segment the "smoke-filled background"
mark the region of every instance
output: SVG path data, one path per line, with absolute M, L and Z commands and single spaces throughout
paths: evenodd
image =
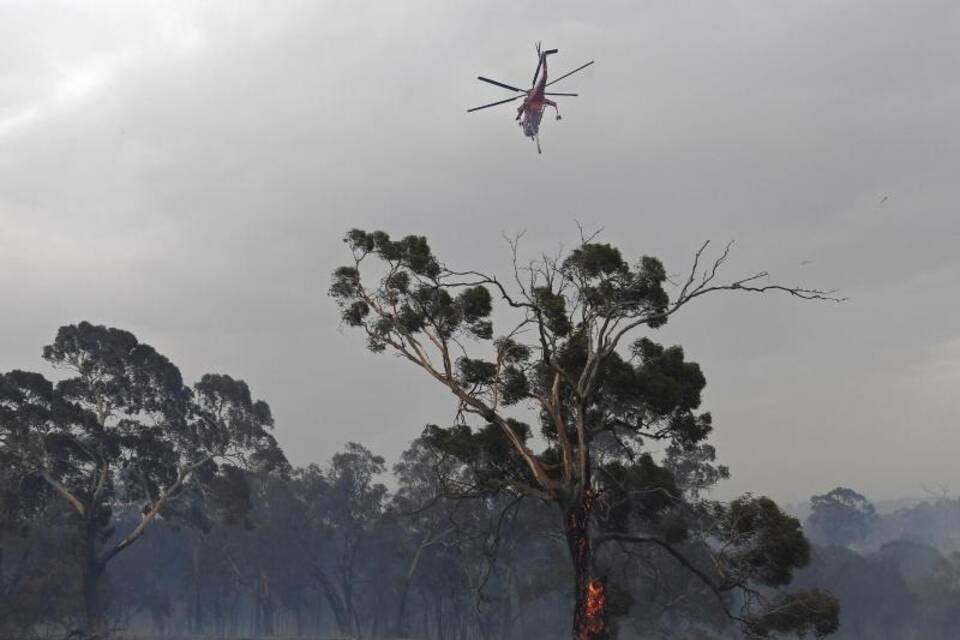
M 960 626 L 960 5 L 939 0 L 709 2 L 0 0 L 0 638 L 334 637 L 419 640 L 545 640 L 567 636 L 582 600 L 603 612 L 600 639 L 788 637 L 795 631 L 837 632 L 836 638 L 956 638 Z M 682 410 L 710 410 L 715 431 L 681 446 L 645 436 L 649 458 L 595 445 L 599 503 L 588 481 L 575 509 L 511 474 L 511 448 L 496 438 L 499 431 L 428 430 L 453 424 L 457 403 L 449 392 L 404 360 L 367 351 L 328 293 L 334 268 L 351 261 L 343 239 L 350 228 L 426 236 L 440 262 L 451 269 L 513 276 L 508 239 L 518 238 L 522 262 L 581 243 L 582 233 L 610 242 L 633 264 L 643 254 L 662 258 L 671 281 L 684 281 L 696 251 L 709 239 L 713 258 L 734 242 L 721 271 L 724 282 L 767 271 L 758 283 L 838 290 L 843 302 L 726 293 L 685 306 L 665 327 L 641 333 L 664 345 L 680 344 L 708 381 L 701 402 Z M 92 348 L 126 361 L 137 338 L 176 364 L 188 389 L 165 360 L 142 359 L 110 373 L 184 400 L 183 414 L 150 423 L 144 405 L 126 398 L 136 429 L 104 413 L 101 397 L 8 371 L 38 371 L 57 381 Z M 549 61 L 553 78 L 590 60 L 597 63 L 554 88 L 580 94 L 559 100 L 563 121 L 543 120 L 543 156 L 514 123 L 513 105 L 467 114 L 466 109 L 511 95 L 475 79 L 478 74 L 526 87 L 537 64 L 534 43 L 560 50 Z M 237 424 L 216 423 L 237 440 L 222 461 L 197 463 L 209 441 L 197 436 L 227 403 Z M 91 410 L 77 422 L 38 419 L 48 395 Z M 594 568 L 577 565 L 571 515 L 585 512 L 581 542 L 594 545 Z M 616 512 L 614 475 L 637 484 L 627 515 Z M 699 402 L 698 375 L 669 370 Z M 340 302 L 352 302 L 349 278 L 338 277 Z

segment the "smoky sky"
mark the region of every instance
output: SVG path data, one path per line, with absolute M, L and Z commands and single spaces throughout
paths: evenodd
M 714 414 L 718 455 L 733 470 L 720 495 L 750 491 L 792 501 L 845 484 L 878 499 L 960 488 L 955 461 L 960 444 L 960 336 L 958 184 L 960 89 L 960 6 L 948 1 L 494 2 L 484 1 L 158 2 L 85 2 L 7 1 L 0 10 L 0 367 L 44 370 L 39 354 L 60 325 L 85 320 L 128 329 L 179 364 L 188 381 L 212 370 L 243 378 L 274 409 L 277 437 L 295 464 L 325 460 L 351 439 L 393 459 L 427 423 L 448 423 L 455 410 L 448 395 L 397 358 L 366 353 L 361 337 L 343 329 L 327 292 L 330 271 L 347 258 L 341 238 L 351 226 L 426 235 L 446 265 L 508 274 L 510 253 L 502 237 L 525 231 L 520 250 L 535 255 L 577 242 L 579 223 L 620 247 L 631 260 L 645 254 L 663 258 L 669 273 L 682 273 L 702 241 L 735 242 L 725 278 L 769 270 L 771 281 L 840 289 L 848 302 L 807 304 L 784 296 L 725 295 L 699 301 L 650 337 L 682 345 L 708 376 L 704 407 Z M 508 95 L 474 79 L 481 73 L 516 85 L 530 82 L 536 40 L 561 52 L 550 59 L 554 75 L 596 58 L 596 65 L 556 86 L 581 97 L 561 99 L 562 122 L 544 117 L 542 157 L 520 133 L 509 105 L 467 115 L 464 109 Z

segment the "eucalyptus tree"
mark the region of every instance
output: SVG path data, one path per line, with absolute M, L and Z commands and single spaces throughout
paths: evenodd
M 16 370 L 0 376 L 0 465 L 15 469 L 22 485 L 47 490 L 72 509 L 81 539 L 84 605 L 88 635 L 106 633 L 100 583 L 109 562 L 139 540 L 150 525 L 162 518 L 179 518 L 195 524 L 205 506 L 241 512 L 250 506 L 243 470 L 282 470 L 287 462 L 270 432 L 273 420 L 267 403 L 253 400 L 245 382 L 220 374 L 206 374 L 191 389 L 183 384 L 180 371 L 171 361 L 127 331 L 84 323 L 60 327 L 53 343 L 43 348 L 43 359 L 67 374 L 55 384 L 40 374 Z M 119 515 L 133 508 L 140 514 L 133 525 L 118 531 Z
M 393 468 L 398 487 L 391 500 L 389 514 L 400 526 L 403 533 L 404 558 L 410 558 L 401 578 L 397 604 L 392 626 L 394 635 L 401 638 L 409 637 L 407 607 L 411 588 L 431 548 L 449 546 L 456 543 L 460 526 L 453 518 L 463 505 L 460 500 L 450 498 L 449 485 L 454 482 L 462 465 L 458 460 L 432 447 L 421 439 L 417 439 L 401 454 L 399 462 Z
M 374 556 L 379 542 L 376 533 L 380 525 L 388 493 L 386 486 L 376 480 L 386 469 L 384 459 L 360 444 L 351 442 L 331 458 L 330 464 L 324 468 L 316 464 L 296 469 L 292 476 L 291 489 L 302 510 L 302 526 L 293 535 L 315 587 L 322 597 L 333 616 L 338 633 L 351 636 L 361 634 L 363 627 L 364 600 L 371 595 L 369 587 L 385 569 Z M 384 612 L 374 611 L 377 617 Z
M 812 496 L 810 500 L 811 510 L 806 522 L 807 529 L 812 539 L 819 543 L 846 546 L 859 542 L 866 538 L 879 520 L 875 507 L 867 498 L 852 489 L 844 487 L 837 487 L 825 494 Z
M 334 455 L 326 472 L 327 492 L 320 504 L 324 511 L 322 518 L 330 525 L 338 550 L 337 556 L 333 563 L 333 571 L 348 628 L 359 634 L 362 627 L 359 612 L 363 591 L 358 588 L 358 582 L 370 580 L 370 575 L 364 575 L 365 548 L 369 543 L 374 529 L 379 523 L 387 493 L 387 487 L 375 479 L 386 470 L 384 458 L 374 454 L 367 448 L 357 443 L 349 442 L 343 451 Z
M 636 521 L 629 516 L 641 510 L 658 522 L 679 500 L 671 479 L 642 448 L 648 440 L 663 440 L 683 449 L 698 446 L 712 430 L 710 414 L 698 412 L 705 380 L 698 365 L 686 360 L 681 347 L 664 347 L 639 334 L 663 326 L 670 318 L 696 300 L 718 292 L 784 293 L 803 300 L 835 300 L 831 291 L 769 284 L 766 272 L 724 283 L 717 279 L 730 245 L 714 260 L 705 260 L 708 243 L 698 249 L 688 274 L 669 295 L 667 272 L 658 259 L 644 256 L 630 265 L 617 248 L 588 237 L 564 254 L 520 264 L 514 242 L 512 272 L 507 280 L 474 270 L 456 270 L 441 263 L 423 236 L 408 236 L 395 241 L 385 232 L 353 229 L 345 237 L 352 261 L 334 271 L 330 291 L 340 306 L 343 323 L 364 331 L 370 351 L 395 353 L 427 375 L 456 400 L 457 418 L 452 427 L 431 427 L 424 436 L 438 448 L 454 454 L 470 465 L 480 486 L 551 501 L 559 510 L 573 570 L 573 638 L 583 640 L 608 637 L 606 584 L 594 567 L 593 544 L 613 540 L 620 544 L 657 544 L 683 558 L 673 545 L 684 536 L 679 526 L 640 536 L 617 530 Z M 802 562 L 802 550 L 770 555 L 754 554 L 755 563 Z M 543 448 L 537 453 L 532 427 L 521 420 L 532 407 L 539 415 Z M 506 329 L 496 336 L 492 322 L 495 296 L 502 301 Z M 620 455 L 600 455 L 611 441 L 621 450 Z M 739 581 L 710 585 L 718 589 L 743 587 Z M 749 626 L 762 615 L 755 612 L 742 618 Z M 761 579 L 766 567 L 757 567 L 750 578 Z M 751 542 L 777 539 L 759 534 Z M 468 415 L 479 421 L 473 428 L 467 424 Z M 802 535 L 787 539 L 805 545 Z M 765 505 L 751 504 L 752 508 L 766 512 Z M 762 528 L 762 517 L 750 521 Z
M 564 551 L 551 535 L 553 511 L 544 504 L 477 486 L 467 465 L 459 458 L 432 445 L 428 438 L 417 438 L 403 454 L 394 469 L 397 485 L 388 514 L 401 525 L 405 543 L 399 555 L 408 563 L 400 584 L 393 635 L 407 638 L 417 617 L 406 615 L 409 595 L 418 590 L 430 605 L 438 634 L 444 634 L 443 627 L 455 638 L 455 627 L 473 627 L 481 638 L 513 638 L 517 622 L 533 622 L 541 604 L 557 591 L 555 568 L 565 569 Z M 549 624 L 536 626 L 538 633 L 523 632 L 519 637 L 548 637 L 557 630 L 555 608 L 550 608 Z M 424 612 L 420 635 L 429 636 L 429 612 Z M 444 617 L 444 610 L 460 614 Z M 518 612 L 521 601 L 524 609 L 522 619 Z

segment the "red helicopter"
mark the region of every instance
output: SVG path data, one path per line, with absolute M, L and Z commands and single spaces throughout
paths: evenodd
M 567 93 L 547 92 L 546 88 L 595 63 L 591 61 L 547 83 L 547 56 L 558 53 L 558 49 L 553 49 L 542 51 L 539 42 L 536 46 L 538 58 L 538 65 L 533 77 L 531 89 L 525 90 L 494 80 L 478 75 L 479 80 L 519 93 L 510 98 L 468 109 L 468 113 L 511 102 L 523 97 L 523 101 L 518 109 L 516 118 L 525 136 L 536 142 L 538 153 L 542 153 L 539 140 L 539 128 L 542 116 L 546 106 L 554 107 L 556 114 L 556 119 L 560 120 L 561 116 L 556 102 L 551 100 L 546 96 L 563 96 L 576 97 L 578 93 Z

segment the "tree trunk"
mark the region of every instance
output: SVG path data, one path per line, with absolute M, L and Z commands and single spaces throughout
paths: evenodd
M 85 632 L 88 637 L 95 638 L 99 638 L 103 636 L 104 624 L 101 606 L 98 590 L 99 582 L 99 576 L 88 568 L 84 573 L 83 582 L 85 621 Z
M 237 635 L 240 628 L 240 602 L 242 594 L 240 581 L 237 579 L 234 584 L 231 602 L 229 606 L 229 623 L 230 635 Z
M 352 631 L 350 628 L 350 619 L 347 613 L 342 599 L 334 589 L 333 585 L 329 579 L 323 571 L 315 567 L 314 574 L 319 584 L 321 592 L 326 600 L 329 607 L 334 616 L 335 621 L 338 633 L 342 635 L 350 635 Z
M 253 635 L 257 636 L 262 635 L 262 626 L 261 617 L 262 613 L 261 600 L 261 596 L 260 592 L 261 588 L 261 584 L 259 578 L 254 576 L 253 602 L 252 600 L 253 616 L 253 622 L 252 627 Z
M 406 612 L 406 605 L 410 587 L 410 581 L 406 579 L 402 585 L 396 612 L 395 617 L 393 631 L 394 635 L 400 638 L 407 637 Z
M 85 527 L 83 573 L 82 571 L 85 623 L 85 635 L 91 638 L 100 638 L 105 636 L 105 626 L 102 605 L 99 591 L 100 579 L 103 573 L 104 566 L 97 554 L 96 544 L 97 530 L 95 525 L 88 521 Z
M 302 603 L 298 594 L 296 602 L 295 611 L 295 619 L 296 633 L 298 638 L 303 636 L 304 628 L 303 620 Z
M 442 604 L 443 600 L 441 596 L 438 595 L 434 600 L 434 606 L 437 623 L 437 632 L 438 640 L 445 640 L 445 626 L 443 622 L 443 617 Z
M 564 527 L 574 571 L 574 595 L 573 640 L 607 640 L 606 589 L 602 581 L 591 576 L 591 542 L 589 532 L 590 513 L 594 497 L 588 480 L 572 506 L 564 512 Z
M 383 609 L 383 603 L 382 590 L 378 588 L 377 592 L 376 605 L 373 612 L 373 620 L 371 625 L 370 638 L 376 640 L 379 636 L 380 622 Z
M 202 595 L 201 590 L 200 551 L 198 541 L 193 540 L 192 568 L 193 574 L 193 610 L 192 631 L 199 636 L 203 630 L 203 626 Z
M 259 635 L 271 636 L 275 635 L 274 603 L 269 578 L 265 571 L 261 570 L 260 575 L 260 585 L 258 606 L 262 609 L 261 622 L 261 627 L 259 631 Z
M 500 620 L 501 628 L 499 637 L 505 640 L 511 639 L 513 635 L 512 630 L 514 622 L 513 602 L 514 596 L 514 586 L 515 582 L 513 569 L 508 565 L 506 572 L 506 581 L 503 592 L 503 607 Z
M 429 617 L 429 601 L 426 592 L 421 591 L 423 601 L 422 605 L 423 625 L 424 640 L 431 640 Z

